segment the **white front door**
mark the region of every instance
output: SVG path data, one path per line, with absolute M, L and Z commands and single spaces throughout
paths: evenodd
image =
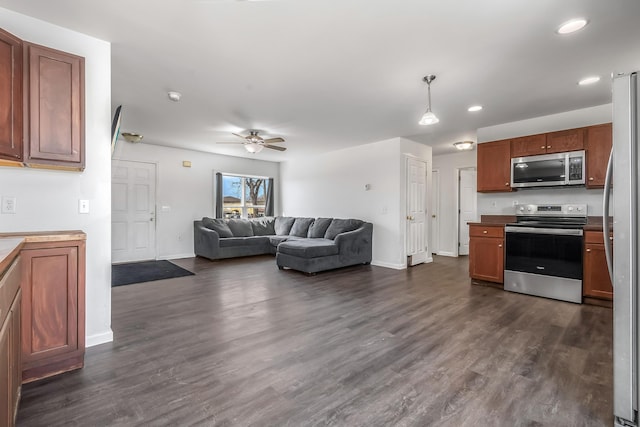
M 408 158 L 407 163 L 407 193 L 406 197 L 407 201 L 407 253 L 410 265 L 415 265 L 420 263 L 424 263 L 427 259 L 426 228 L 426 174 L 427 168 L 425 162 L 412 158 Z
M 439 213 L 440 181 L 440 177 L 439 170 L 432 170 L 432 199 L 431 210 L 432 214 L 431 223 L 431 234 L 432 238 L 431 243 L 431 251 L 434 255 L 438 252 L 439 244 Z
M 112 160 L 112 262 L 117 263 L 148 260 L 156 259 L 156 244 L 155 209 L 156 164 L 121 160 Z
M 477 174 L 475 169 L 461 169 L 459 179 L 459 205 L 460 209 L 459 218 L 459 248 L 458 255 L 469 255 L 469 231 L 468 222 L 472 222 L 476 221 L 477 212 L 477 194 L 476 190 L 477 186 L 476 176 Z

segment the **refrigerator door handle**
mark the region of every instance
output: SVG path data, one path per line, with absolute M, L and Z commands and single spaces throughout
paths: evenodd
M 608 271 L 611 282 L 613 283 L 613 277 L 612 254 L 610 239 L 608 239 L 610 234 L 609 219 L 609 203 L 611 191 L 611 181 L 613 170 L 613 149 L 612 147 L 610 154 L 605 176 L 603 204 L 603 230 L 605 253 Z

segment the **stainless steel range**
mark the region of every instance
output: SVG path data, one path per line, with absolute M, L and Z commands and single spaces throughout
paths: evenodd
M 587 206 L 583 204 L 566 204 L 562 205 L 516 205 L 517 222 L 505 225 L 505 257 L 504 290 L 578 303 L 582 303 L 583 247 L 583 227 L 587 221 Z

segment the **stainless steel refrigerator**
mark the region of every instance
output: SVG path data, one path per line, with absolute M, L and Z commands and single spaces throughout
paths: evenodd
M 612 190 L 613 224 L 613 260 L 609 245 L 604 245 L 607 249 L 607 259 L 614 290 L 614 338 L 613 342 L 614 392 L 614 414 L 616 427 L 638 426 L 638 385 L 640 381 L 638 375 L 638 356 L 640 352 L 638 334 L 640 330 L 638 311 L 640 293 L 638 289 L 639 244 L 638 233 L 639 229 L 640 199 L 639 195 L 640 183 L 640 151 L 638 135 L 640 134 L 640 98 L 638 72 L 615 76 L 613 80 L 613 148 L 609 162 L 603 207 L 603 214 L 605 236 L 609 235 L 608 221 L 609 213 L 609 185 L 611 177 L 615 186 Z

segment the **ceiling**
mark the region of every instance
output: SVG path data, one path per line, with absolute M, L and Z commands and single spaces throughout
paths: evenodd
M 435 155 L 455 151 L 451 143 L 464 139 L 475 139 L 476 128 L 567 111 L 611 102 L 610 73 L 640 69 L 640 3 L 636 0 L 538 0 L 534 1 L 474 0 L 443 1 L 429 0 L 112 0 L 103 2 L 75 0 L 0 0 L 0 6 L 112 42 L 112 109 L 123 104 L 122 130 L 144 134 L 143 142 L 274 161 L 280 161 L 402 136 L 433 146 Z M 231 132 L 245 133 L 249 129 L 262 129 L 265 136 L 286 138 L 286 153 L 269 150 L 249 155 L 241 146 L 217 145 L 215 141 L 234 141 Z M 425 127 L 417 124 L 427 105 L 426 86 L 422 79 L 427 74 L 438 75 L 432 86 L 432 108 L 441 123 Z M 563 21 L 584 16 L 591 22 L 580 32 L 563 36 L 554 32 Z M 592 86 L 577 86 L 577 80 L 590 75 L 600 75 L 603 80 Z M 170 89 L 184 94 L 180 103 L 171 102 L 166 95 Z M 485 106 L 481 112 L 469 113 L 467 107 L 477 104 Z

